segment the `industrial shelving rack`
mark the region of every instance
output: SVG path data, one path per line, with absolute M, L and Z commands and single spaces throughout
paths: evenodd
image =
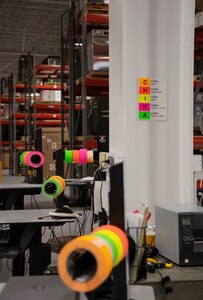
M 203 62 L 203 28 L 201 27 L 199 28 L 195 28 L 195 48 L 194 57 L 195 63 L 199 64 L 201 62 Z M 200 131 L 200 129 L 196 128 L 194 128 L 193 145 L 194 151 L 195 153 L 202 152 L 203 150 L 203 137 Z M 194 83 L 194 101 L 196 101 L 196 99 L 197 93 L 201 92 L 202 94 L 203 90 L 203 84 L 202 84 L 200 76 L 199 75 L 199 79 L 195 78 Z M 199 65 L 203 65 L 203 63 L 202 63 Z
M 81 87 L 81 97 L 83 110 L 82 111 L 83 144 L 84 148 L 87 144 L 88 128 L 87 121 L 88 107 L 87 98 L 93 96 L 93 97 L 104 96 L 108 97 L 109 91 L 109 80 L 107 74 L 103 77 L 101 75 L 101 71 L 90 73 L 89 72 L 87 64 L 87 51 L 88 47 L 87 42 L 87 35 L 94 29 L 108 29 L 108 4 L 91 3 L 85 0 L 81 0 L 80 3 L 80 9 L 77 15 L 77 24 L 80 29 L 80 35 L 79 39 L 82 43 L 81 56 L 81 78 L 78 79 L 76 83 L 78 88 Z M 83 166 L 83 175 L 86 176 L 87 172 L 87 166 Z M 98 151 L 98 138 L 96 141 L 96 148 Z
M 87 96 L 108 96 L 108 91 L 109 83 L 108 78 L 102 78 L 92 77 L 87 74 L 86 47 L 87 32 L 94 28 L 108 28 L 108 14 L 93 12 L 87 10 L 87 1 L 75 1 L 71 0 L 68 8 L 61 17 L 61 66 L 55 65 L 55 66 L 39 64 L 34 66 L 34 70 L 30 70 L 30 79 L 28 83 L 14 83 L 14 93 L 19 92 L 24 93 L 24 97 L 13 97 L 16 103 L 28 102 L 29 111 L 21 112 L 15 114 L 15 122 L 12 123 L 15 128 L 28 126 L 28 130 L 25 141 L 19 140 L 15 141 L 15 149 L 19 146 L 21 151 L 33 148 L 33 142 L 35 138 L 32 134 L 40 126 L 61 126 L 61 134 L 62 148 L 68 147 L 73 150 L 76 147 L 84 147 L 97 149 L 97 140 L 93 137 L 88 138 L 87 119 L 88 110 L 87 101 Z M 44 89 L 55 90 L 61 90 L 61 103 L 42 103 L 36 96 L 36 92 Z M 38 77 L 44 78 L 53 75 L 61 78 L 61 85 L 45 85 L 36 83 Z M 76 54 L 74 45 L 78 42 L 81 59 L 81 76 L 78 76 L 74 65 Z M 82 138 L 80 138 L 80 144 L 76 139 L 77 125 L 82 113 Z M 67 28 L 64 28 L 64 19 L 68 14 L 69 24 L 66 39 L 68 46 L 64 50 L 64 33 Z M 69 144 L 64 143 L 64 128 L 68 125 L 69 133 Z M 86 176 L 87 172 L 86 166 L 83 166 L 82 176 Z M 8 121 L 1 119 L 1 124 L 8 125 L 12 128 Z M 8 103 L 9 99 L 5 97 L 1 99 L 2 103 Z M 68 64 L 65 55 L 65 50 L 68 50 Z M 1 139 L 1 146 L 9 143 Z M 80 97 L 80 102 L 75 101 L 76 97 Z M 69 102 L 65 102 L 65 97 L 69 98 Z M 71 177 L 75 177 L 74 171 L 72 171 Z M 34 99 L 31 99 L 31 92 L 34 96 Z M 28 96 L 26 96 L 25 88 L 28 92 Z M 48 119 L 48 123 L 43 121 Z M 14 127 L 11 131 L 14 133 Z
M 69 7 L 64 13 L 61 18 L 61 71 L 62 75 L 61 77 L 63 80 L 63 74 L 65 58 L 64 43 L 68 50 L 69 74 L 68 85 L 70 110 L 69 111 L 69 137 L 70 141 L 69 145 L 70 149 L 74 149 L 77 129 L 78 119 L 79 121 L 78 114 L 76 117 L 74 105 L 76 97 L 80 97 L 80 101 L 81 109 L 80 114 L 82 114 L 82 142 L 81 146 L 84 148 L 90 147 L 97 148 L 97 142 L 95 138 L 89 139 L 88 134 L 88 126 L 87 122 L 88 118 L 88 103 L 87 99 L 89 96 L 108 95 L 108 78 L 96 78 L 88 75 L 87 66 L 87 33 L 94 28 L 108 28 L 108 14 L 94 13 L 87 10 L 87 0 L 75 1 L 71 1 L 69 1 Z M 64 31 L 63 22 L 65 17 L 68 17 L 69 25 L 68 27 L 67 36 L 64 37 Z M 82 176 L 87 176 L 87 165 L 82 165 Z M 75 172 L 74 167 L 76 166 L 70 165 L 70 171 L 71 177 L 75 178 Z M 78 66 L 76 63 L 78 52 L 80 57 L 80 74 L 78 74 Z M 62 102 L 63 104 L 65 92 L 62 85 Z M 63 128 L 62 130 L 62 141 L 63 139 Z

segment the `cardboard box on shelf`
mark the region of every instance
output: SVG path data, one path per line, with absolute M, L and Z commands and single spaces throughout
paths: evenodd
M 60 102 L 61 100 L 61 91 L 57 90 L 58 91 L 52 90 L 42 90 L 40 94 L 40 99 L 41 101 L 56 102 Z
M 7 150 L 6 152 L 2 152 L 1 156 L 2 168 L 3 169 L 8 169 L 9 167 L 9 154 Z
M 203 11 L 200 12 L 195 15 L 195 28 L 203 28 Z
M 56 174 L 56 170 L 55 161 L 53 158 L 53 153 L 58 150 L 61 149 L 61 130 L 62 129 L 53 127 L 54 128 L 42 128 L 42 151 L 45 156 L 45 162 L 43 166 L 43 177 L 46 178 L 52 176 Z M 69 140 L 67 127 L 66 129 L 65 127 L 64 134 L 64 138 L 67 142 Z

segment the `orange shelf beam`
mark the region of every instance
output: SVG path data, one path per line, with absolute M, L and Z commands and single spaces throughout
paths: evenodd
M 196 149 L 203 149 L 203 136 L 194 136 L 193 139 L 193 148 Z
M 57 113 L 59 114 L 42 113 L 44 114 L 40 113 L 37 113 L 36 115 L 36 119 L 39 120 L 48 120 L 46 119 L 55 120 L 61 120 L 61 114 Z M 23 119 L 24 117 L 24 113 L 17 113 L 16 115 L 16 119 Z M 64 115 L 64 119 L 67 119 L 67 115 Z M 33 119 L 34 115 L 34 114 L 31 115 Z
M 24 147 L 25 146 L 25 142 L 21 141 L 16 141 L 15 145 L 17 146 L 15 147 Z M 9 141 L 2 141 L 1 143 L 0 141 L 0 145 L 3 146 L 9 146 Z
M 59 103 L 36 103 L 36 109 L 41 110 L 45 110 L 47 109 L 56 111 L 60 111 L 61 109 L 61 104 Z M 80 110 L 81 108 L 81 104 L 75 104 L 75 108 L 76 110 Z M 66 110 L 69 110 L 70 108 L 69 104 L 66 104 L 65 106 Z
M 48 65 L 38 64 L 36 65 L 35 66 L 36 76 L 39 77 L 40 77 L 41 74 L 43 78 L 45 75 L 46 77 L 57 76 L 57 77 L 60 76 L 61 72 L 61 66 L 59 65 Z M 64 73 L 66 75 L 70 74 L 69 73 L 69 66 L 65 66 Z
M 15 103 L 24 103 L 25 101 L 25 99 L 23 98 L 19 98 L 17 97 L 15 101 L 17 102 Z M 9 99 L 7 98 L 1 98 L 0 101 L 3 103 L 8 103 Z M 40 101 L 40 98 L 37 98 L 36 101 Z
M 38 126 L 60 126 L 61 124 L 61 120 L 56 120 L 52 121 L 48 120 L 50 121 L 37 121 L 36 124 Z M 16 123 L 16 125 L 20 126 L 24 126 L 25 125 L 25 121 L 23 120 L 17 120 Z M 7 120 L 2 120 L 0 123 L 0 124 L 5 125 L 9 125 L 9 121 Z M 64 121 L 64 124 L 67 125 L 67 121 Z
M 85 18 L 85 22 L 91 24 L 109 24 L 109 15 L 107 14 L 101 14 L 87 13 Z
M 59 85 L 40 85 L 38 84 L 35 86 L 36 90 L 61 90 L 61 86 Z M 25 87 L 25 85 L 20 83 L 17 83 L 16 86 L 16 90 L 23 90 Z
M 194 82 L 194 87 L 195 89 L 198 85 L 198 82 L 200 81 L 196 80 Z M 203 83 L 201 86 L 201 90 L 203 87 Z

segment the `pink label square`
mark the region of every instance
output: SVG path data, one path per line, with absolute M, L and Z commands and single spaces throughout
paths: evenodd
M 139 111 L 150 111 L 150 104 L 148 103 L 139 103 Z

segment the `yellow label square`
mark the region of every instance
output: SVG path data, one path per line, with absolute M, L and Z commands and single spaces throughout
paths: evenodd
M 138 102 L 141 103 L 150 103 L 150 95 L 144 94 L 139 94 L 138 97 Z

